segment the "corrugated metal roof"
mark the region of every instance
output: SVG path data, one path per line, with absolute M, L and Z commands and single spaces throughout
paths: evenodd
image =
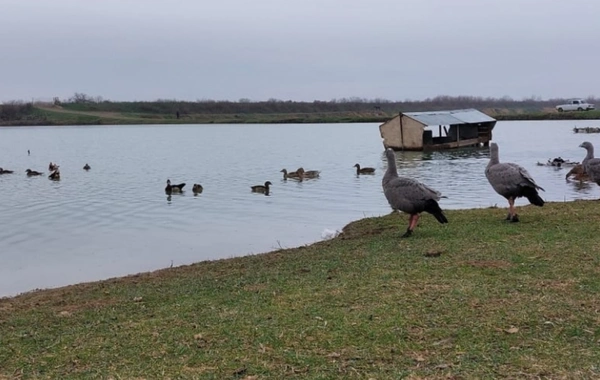
M 475 109 L 463 109 L 461 110 L 438 111 L 424 112 L 408 112 L 403 114 L 427 126 L 436 125 L 452 125 L 472 123 L 493 122 L 496 120 Z

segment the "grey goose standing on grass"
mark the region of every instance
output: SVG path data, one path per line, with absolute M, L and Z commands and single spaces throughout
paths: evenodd
M 442 197 L 440 192 L 430 188 L 416 180 L 410 178 L 398 176 L 396 165 L 396 160 L 394 151 L 389 148 L 385 151 L 388 164 L 387 170 L 383 178 L 382 183 L 385 197 L 393 210 L 398 211 L 402 211 L 410 215 L 408 228 L 406 232 L 402 237 L 409 237 L 416 226 L 419 218 L 419 214 L 424 211 L 430 213 L 441 223 L 449 223 L 437 201 Z
M 545 202 L 538 194 L 538 190 L 546 191 L 536 183 L 526 169 L 514 163 L 499 163 L 498 145 L 495 143 L 490 143 L 490 160 L 486 168 L 485 174 L 490 184 L 497 193 L 507 199 L 509 204 L 509 212 L 506 219 L 517 223 L 519 219 L 514 207 L 515 200 L 520 197 L 526 197 L 531 204 L 542 207 Z
M 582 164 L 584 171 L 589 177 L 591 181 L 596 183 L 600 186 L 600 158 L 594 158 L 594 148 L 591 142 L 585 141 L 579 146 L 587 150 L 586 156 L 582 162 Z

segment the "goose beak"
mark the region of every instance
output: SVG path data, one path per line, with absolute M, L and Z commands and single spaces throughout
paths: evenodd
M 583 148 L 583 143 L 579 145 L 579 147 Z

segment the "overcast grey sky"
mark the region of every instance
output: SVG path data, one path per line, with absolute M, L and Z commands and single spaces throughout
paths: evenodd
M 186 100 L 209 99 L 253 99 L 327 100 L 344 97 L 385 98 L 392 100 L 421 99 L 438 95 L 509 96 L 518 99 L 535 95 L 543 98 L 600 95 L 598 68 L 600 64 L 600 0 L 557 1 L 545 0 L 280 0 L 1 0 L 0 8 L 0 100 L 69 97 L 75 92 L 117 100 L 151 100 L 162 98 Z

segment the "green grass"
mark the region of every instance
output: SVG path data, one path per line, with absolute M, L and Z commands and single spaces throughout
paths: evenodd
M 565 112 L 559 113 L 554 111 L 550 112 L 541 112 L 541 111 L 517 113 L 505 113 L 493 114 L 490 115 L 498 120 L 583 120 L 600 119 L 600 110 L 593 110 L 595 111 L 575 112 Z
M 182 114 L 178 120 L 173 113 L 141 112 L 91 110 L 79 110 L 76 104 L 70 104 L 63 108 L 41 107 L 34 107 L 30 114 L 17 120 L 0 122 L 0 126 L 55 125 L 109 125 L 132 124 L 265 124 L 276 123 L 280 124 L 291 123 L 344 123 L 367 122 L 382 123 L 393 117 L 398 113 L 366 111 L 314 112 L 301 113 L 297 112 L 281 113 L 190 113 Z M 600 111 L 576 112 L 535 111 L 500 109 L 487 109 L 481 110 L 498 120 L 563 120 L 600 119 Z
M 399 239 L 406 226 L 407 216 L 397 214 L 351 222 L 337 239 L 298 248 L 198 264 L 110 280 L 36 292 L 0 300 L 0 378 L 193 378 L 226 379 L 299 378 L 306 379 L 349 378 L 375 379 L 420 378 L 600 378 L 600 297 L 600 261 L 597 245 L 600 228 L 600 202 L 584 201 L 547 204 L 541 208 L 531 206 L 520 208 L 521 223 L 505 223 L 506 209 L 484 209 L 448 211 L 449 225 L 441 225 L 425 214 L 411 239 Z

